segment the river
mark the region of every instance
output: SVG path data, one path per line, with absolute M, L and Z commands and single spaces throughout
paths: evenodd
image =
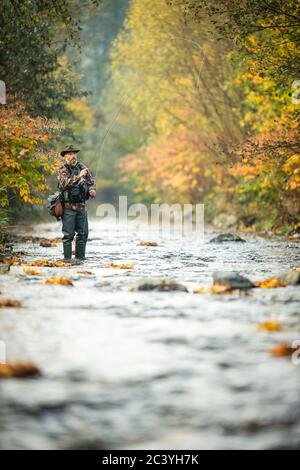
M 237 271 L 255 282 L 300 265 L 299 243 L 276 238 L 265 238 L 247 234 L 245 243 L 208 244 L 212 231 L 205 233 L 205 244 L 196 239 L 184 244 L 175 237 L 169 239 L 156 237 L 157 247 L 138 245 L 148 234 L 134 230 L 115 230 L 109 222 L 92 220 L 86 260 L 81 267 L 41 267 L 42 277 L 22 276 L 23 266 L 12 266 L 9 274 L 0 275 L 1 296 L 21 300 L 23 308 L 4 308 L 0 310 L 0 340 L 6 344 L 9 361 L 33 361 L 42 370 L 42 376 L 35 378 L 1 380 L 0 439 L 2 449 L 251 449 L 300 448 L 300 366 L 285 357 L 273 357 L 269 352 L 275 344 L 300 339 L 299 313 L 300 299 L 300 286 L 268 289 L 253 289 L 246 295 L 231 293 L 222 295 L 194 294 L 193 289 L 212 285 L 211 275 L 215 270 Z M 169 277 L 185 285 L 190 292 L 131 292 L 127 289 L 134 281 L 144 277 Z M 62 256 L 60 246 L 42 247 L 38 244 L 18 243 L 13 248 L 27 253 L 23 260 L 30 261 L 42 258 L 57 259 Z M 34 235 L 50 237 L 60 236 L 60 223 L 34 225 Z M 285 328 L 278 332 L 259 331 L 256 324 L 275 319 Z M 48 276 L 73 278 L 74 286 L 48 285 L 42 281 Z M 104 267 L 110 262 L 133 263 L 134 269 L 112 269 Z M 95 275 L 79 275 L 77 269 L 91 270 Z

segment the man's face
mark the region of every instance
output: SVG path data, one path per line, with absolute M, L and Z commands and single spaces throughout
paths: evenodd
M 68 152 L 64 155 L 66 163 L 70 166 L 75 166 L 77 158 L 77 153 L 75 152 Z

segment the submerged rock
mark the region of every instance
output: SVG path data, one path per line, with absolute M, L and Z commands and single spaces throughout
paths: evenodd
M 213 284 L 216 285 L 220 285 L 225 286 L 232 289 L 247 289 L 256 287 L 249 279 L 243 276 L 236 272 L 228 272 L 218 271 L 213 273 Z
M 173 281 L 169 279 L 155 279 L 145 278 L 147 279 L 142 279 L 133 284 L 129 289 L 131 291 L 149 291 L 153 290 L 158 291 L 179 291 L 188 292 L 188 289 L 183 285 L 179 283 Z
M 110 282 L 106 280 L 101 280 L 103 281 L 99 281 L 94 284 L 95 287 L 106 287 L 111 286 L 111 283 Z
M 245 240 L 241 238 L 241 237 L 230 232 L 226 233 L 222 233 L 215 237 L 210 240 L 210 243 L 214 243 L 231 242 L 245 242 Z
M 277 280 L 285 284 L 290 285 L 299 285 L 300 283 L 300 272 L 298 271 L 293 270 L 286 273 L 280 274 L 276 276 L 275 276 Z

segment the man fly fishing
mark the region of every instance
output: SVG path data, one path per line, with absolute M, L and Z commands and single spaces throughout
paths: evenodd
M 95 198 L 96 194 L 96 189 L 95 182 L 88 168 L 82 163 L 77 161 L 77 155 L 80 150 L 72 145 L 69 145 L 62 150 L 61 153 L 65 160 L 64 165 L 58 170 L 58 189 L 61 195 L 62 206 L 63 210 L 62 217 L 63 246 L 64 260 L 68 261 L 72 259 L 72 242 L 76 232 L 75 249 L 75 258 L 78 260 L 85 260 L 86 243 L 88 238 L 88 220 L 86 208 L 86 201 L 90 198 Z

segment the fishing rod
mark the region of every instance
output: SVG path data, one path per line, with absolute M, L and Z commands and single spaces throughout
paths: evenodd
M 98 175 L 99 164 L 101 161 L 102 154 L 104 147 L 105 142 L 117 120 L 118 119 L 121 112 L 122 108 L 127 102 L 129 98 L 128 95 L 124 94 L 121 100 L 121 103 L 118 109 L 114 115 L 112 119 L 105 129 L 103 137 L 100 143 L 97 147 L 96 145 L 96 150 L 95 154 L 97 159 L 97 162 L 95 174 L 95 183 Z M 86 226 L 88 222 L 87 216 L 87 212 L 86 211 L 85 216 L 83 232 L 85 233 Z M 98 148 L 99 150 L 99 156 L 98 153 Z

